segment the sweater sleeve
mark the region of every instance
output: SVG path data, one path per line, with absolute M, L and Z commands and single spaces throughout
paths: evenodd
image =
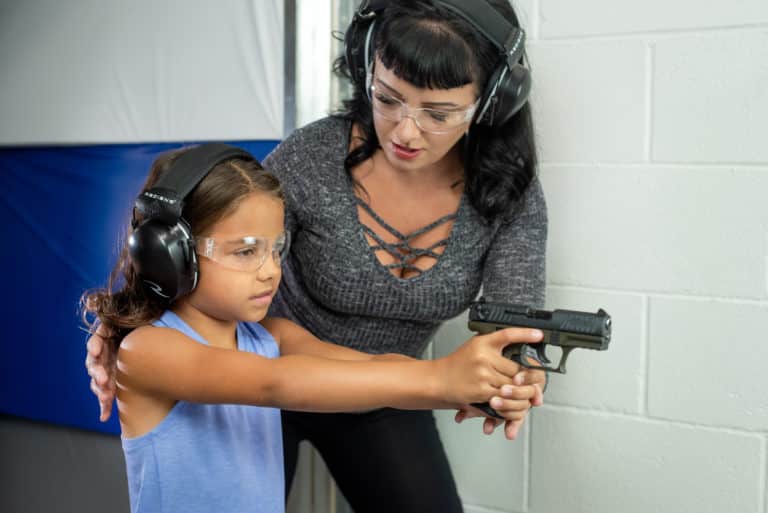
M 483 271 L 483 296 L 490 301 L 520 303 L 541 309 L 544 305 L 545 291 L 545 277 L 547 230 L 547 209 L 539 179 L 535 177 L 527 189 L 513 214 L 501 222 L 487 255 Z

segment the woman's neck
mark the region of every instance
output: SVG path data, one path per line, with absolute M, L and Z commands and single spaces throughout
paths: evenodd
M 204 312 L 186 300 L 182 300 L 173 306 L 172 311 L 175 313 L 208 342 L 211 346 L 229 349 L 237 349 L 237 322 L 232 320 L 225 320 L 217 319 Z
M 378 149 L 372 157 L 373 167 L 404 186 L 415 191 L 432 191 L 452 187 L 463 180 L 463 168 L 458 149 L 454 148 L 440 160 L 430 165 L 416 169 L 403 169 L 392 165 L 385 156 L 383 150 Z

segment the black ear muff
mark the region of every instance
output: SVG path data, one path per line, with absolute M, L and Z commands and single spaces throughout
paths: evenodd
M 489 81 L 481 98 L 475 122 L 482 125 L 493 126 L 499 126 L 504 124 L 525 105 L 528 99 L 532 84 L 530 72 L 524 65 L 518 64 L 510 68 L 505 65 L 499 67 L 494 73 Z
M 504 124 L 526 104 L 530 93 L 532 83 L 530 71 L 524 64 L 525 48 L 525 32 L 521 29 L 513 26 L 503 46 L 504 52 L 499 63 L 489 79 L 486 85 L 480 100 L 475 122 L 482 125 L 493 126 L 499 126 Z
M 221 143 L 207 143 L 191 149 L 180 155 L 152 188 L 141 193 L 135 202 L 133 228 L 128 241 L 128 251 L 133 267 L 150 292 L 156 296 L 170 302 L 192 291 L 197 285 L 199 275 L 195 240 L 189 225 L 182 216 L 184 201 L 189 194 L 210 171 L 220 163 L 233 158 L 255 160 L 251 154 L 239 148 Z
M 198 278 L 198 264 L 194 244 L 190 229 L 182 217 L 172 227 L 159 219 L 150 218 L 137 226 L 128 239 L 128 250 L 135 270 L 150 291 L 161 298 L 171 301 L 190 292 L 196 287 Z

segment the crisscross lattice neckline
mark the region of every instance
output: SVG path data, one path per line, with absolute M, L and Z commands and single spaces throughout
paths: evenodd
M 457 218 L 457 213 L 446 215 L 425 226 L 405 235 L 387 223 L 364 201 L 355 195 L 356 203 L 360 206 L 383 228 L 399 240 L 398 242 L 390 243 L 385 241 L 369 226 L 361 222 L 364 232 L 372 238 L 377 244 L 369 246 L 374 251 L 384 250 L 392 256 L 397 262 L 390 264 L 381 264 L 389 270 L 398 269 L 414 272 L 420 275 L 425 271 L 408 262 L 423 256 L 431 257 L 437 261 L 441 255 L 434 250 L 448 244 L 448 237 L 444 238 L 426 248 L 412 247 L 410 241 L 416 237 L 430 231 L 439 226 Z

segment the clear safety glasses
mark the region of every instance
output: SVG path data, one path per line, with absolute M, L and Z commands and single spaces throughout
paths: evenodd
M 375 85 L 370 85 L 370 95 L 374 111 L 386 119 L 399 123 L 404 117 L 410 117 L 421 131 L 437 134 L 448 133 L 471 121 L 479 103 L 479 99 L 469 107 L 452 110 L 441 110 L 429 108 L 411 108 L 403 101 L 379 90 Z
M 249 236 L 233 239 L 213 238 L 209 237 L 197 239 L 197 252 L 199 256 L 205 257 L 225 267 L 233 270 L 253 272 L 261 268 L 269 256 L 279 266 L 289 247 L 289 232 L 283 232 L 276 239 L 272 240 L 257 236 Z

